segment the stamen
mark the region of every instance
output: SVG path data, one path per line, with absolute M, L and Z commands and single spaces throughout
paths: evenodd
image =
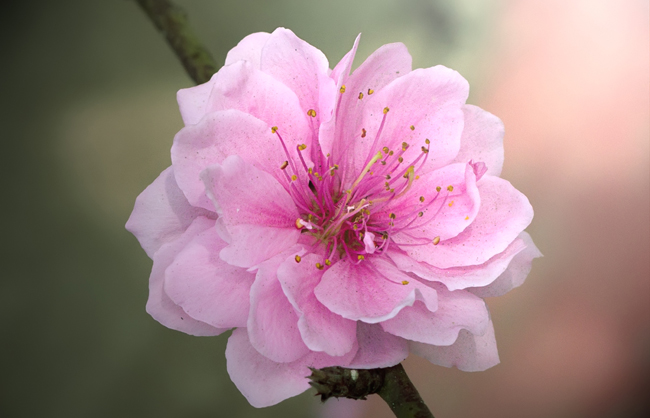
M 363 94 L 364 93 L 360 92 L 358 98 L 359 100 L 363 99 Z
M 374 92 L 374 90 L 372 89 L 368 89 L 368 95 L 372 95 Z
M 437 186 L 436 189 L 437 192 L 440 192 L 441 191 L 441 187 L 439 186 Z
M 344 85 L 343 84 L 340 88 L 340 93 L 345 93 L 346 89 L 346 86 Z
M 273 126 L 271 129 L 272 133 L 276 133 L 278 129 L 278 128 L 277 126 Z
M 383 110 L 383 114 L 387 114 L 388 113 L 390 109 L 387 107 L 386 106 Z
M 415 126 L 413 125 L 411 125 L 410 128 L 413 132 L 415 130 Z
M 420 196 L 419 198 L 420 202 L 424 202 L 425 200 L 424 196 Z
M 434 238 L 433 241 L 433 245 L 438 245 L 438 244 L 440 241 L 440 237 L 438 236 Z
M 362 128 L 362 132 L 361 137 L 363 138 L 365 137 L 367 132 L 366 130 Z
M 298 255 L 296 255 L 295 258 L 296 263 L 300 263 L 301 259 L 302 258 Z
M 451 192 L 454 189 L 452 185 L 449 185 L 447 188 L 447 190 Z
M 408 285 L 409 283 L 409 281 L 405 280 L 404 280 L 400 283 L 403 285 Z
M 324 268 L 323 264 L 322 264 L 319 262 L 315 264 L 315 265 L 317 269 L 322 270 Z
M 316 117 L 316 115 L 317 115 L 315 110 L 313 109 L 309 109 L 307 113 L 308 115 L 312 117 Z
M 289 163 L 287 162 L 289 161 L 284 161 L 280 167 L 281 170 L 285 170 L 287 167 Z

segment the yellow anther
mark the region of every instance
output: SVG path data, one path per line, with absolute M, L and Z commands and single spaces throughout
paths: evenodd
M 368 95 L 372 95 L 374 92 L 374 90 L 372 89 L 368 89 Z
M 409 283 L 409 281 L 405 280 L 404 280 L 400 283 L 403 285 L 408 285 Z
M 362 127 L 362 132 L 361 136 L 363 139 L 366 135 L 367 131 L 363 128 Z
M 325 265 L 329 266 L 331 265 L 331 261 L 329 259 L 325 259 L 324 264 L 325 262 Z
M 430 151 L 424 146 L 421 147 L 422 152 L 427 153 Z
M 298 263 L 300 263 L 301 259 L 302 258 L 298 255 L 295 256 L 295 261 Z
M 313 171 L 312 167 L 309 167 L 308 169 L 308 173 L 311 174 L 313 173 Z
M 424 202 L 425 200 L 424 196 L 420 196 L 419 198 L 420 202 Z
M 358 260 L 363 260 L 366 258 L 362 255 L 358 255 Z
M 391 176 L 389 175 L 387 175 L 384 177 L 388 180 L 392 179 L 391 178 Z
M 430 144 L 430 140 L 429 139 L 425 139 L 425 144 L 428 144 L 426 145 Z
M 309 109 L 311 110 L 308 110 L 307 114 L 312 117 L 316 117 L 316 115 L 317 115 L 315 110 L 313 109 Z
M 297 174 L 296 176 L 295 174 L 291 176 L 291 180 L 294 181 L 298 180 L 297 179 Z
M 387 154 L 388 154 L 390 150 L 389 149 L 388 147 L 384 146 L 382 149 L 383 152 Z
M 286 168 L 288 165 L 288 161 L 284 161 L 280 167 L 281 170 L 287 169 Z
M 396 217 L 395 213 L 390 213 L 389 216 L 390 219 L 395 219 Z
M 402 151 L 406 151 L 404 150 L 408 149 L 409 145 L 408 143 L 404 142 L 402 144 Z
M 278 128 L 277 126 L 273 126 L 271 129 L 272 133 L 277 133 L 275 132 L 279 129 Z
M 415 130 L 415 126 L 413 125 L 411 125 L 410 128 L 413 132 Z
M 346 86 L 344 85 L 343 84 L 340 88 L 340 93 L 345 93 L 346 89 Z
M 389 151 L 388 155 L 391 156 L 395 153 L 391 150 L 392 151 Z
M 433 245 L 438 245 L 438 244 L 440 241 L 440 237 L 438 236 L 434 238 L 432 242 L 433 242 Z
M 295 225 L 297 229 L 302 229 L 304 225 L 303 220 L 301 218 L 297 218 L 295 222 Z
M 338 164 L 334 164 L 333 168 L 337 170 L 339 169 L 339 165 Z
M 465 220 L 469 220 L 470 219 L 468 215 L 467 217 L 466 215 Z
M 437 186 L 436 189 L 437 192 L 440 192 L 441 191 L 441 187 L 439 186 Z
M 317 269 L 322 270 L 324 268 L 323 264 L 322 264 L 319 262 L 315 264 L 315 265 Z
M 386 165 L 386 161 L 382 160 L 381 163 L 382 165 Z
M 454 203 L 453 199 L 448 205 L 450 207 L 452 207 Z
M 421 177 L 418 175 L 416 175 L 415 178 L 417 180 Z
M 307 147 L 307 145 L 305 144 L 300 144 L 298 147 L 299 150 L 301 151 L 306 149 Z
M 387 107 L 386 106 L 383 110 L 383 114 L 387 114 L 388 113 L 390 109 Z
M 454 189 L 452 185 L 449 185 L 447 188 L 447 190 L 451 192 Z
M 399 164 L 400 163 L 404 162 L 403 161 L 403 157 L 399 156 L 401 157 L 398 157 Z
M 422 211 L 418 213 L 418 216 L 421 217 L 423 216 L 423 212 Z
M 360 100 L 363 99 L 363 95 L 364 96 L 362 92 L 360 92 L 358 97 Z

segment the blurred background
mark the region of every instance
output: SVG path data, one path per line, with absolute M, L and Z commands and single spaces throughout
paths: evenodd
M 384 43 L 402 41 L 410 48 L 415 68 L 443 64 L 457 70 L 471 82 L 470 101 L 501 117 L 506 127 L 504 176 L 529 197 L 537 214 L 529 231 L 546 257 L 536 260 L 526 284 L 503 297 L 487 300 L 493 315 L 502 364 L 483 373 L 467 373 L 435 366 L 412 356 L 404 365 L 436 417 L 637 417 L 650 410 L 650 127 L 649 9 L 647 0 L 381 0 L 347 1 L 177 0 L 188 12 L 194 28 L 220 64 L 229 49 L 249 33 L 285 26 L 326 53 L 332 66 L 348 51 L 359 31 L 363 34 L 355 65 Z M 2 48 L 0 118 L 3 134 L 2 169 L 2 275 L 0 281 L 0 417 L 391 417 L 388 407 L 377 396 L 365 402 L 330 400 L 322 408 L 311 391 L 267 409 L 252 409 L 227 377 L 224 354 L 227 335 L 199 339 L 163 328 L 144 312 L 151 262 L 124 226 L 136 197 L 170 162 L 169 151 L 174 134 L 182 125 L 175 101 L 176 90 L 193 85 L 166 43 L 132 0 L 9 1 L 0 13 Z

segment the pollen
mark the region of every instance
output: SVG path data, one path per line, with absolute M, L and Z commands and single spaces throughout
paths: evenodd
M 346 86 L 344 85 L 343 84 L 340 88 L 340 93 L 345 93 L 346 89 Z
M 309 109 L 307 113 L 308 115 L 312 117 L 316 117 L 317 114 L 315 110 L 313 109 Z
M 282 170 L 286 169 L 288 165 L 288 161 L 284 161 L 280 167 L 281 171 Z
M 359 100 L 363 99 L 363 95 L 364 96 L 362 92 L 360 92 L 358 98 Z
M 413 132 L 415 130 L 415 126 L 413 125 L 411 125 L 410 128 Z
M 366 135 L 367 131 L 363 128 L 362 127 L 362 132 L 361 136 L 363 139 Z
M 432 242 L 433 242 L 433 245 L 438 245 L 440 241 L 440 237 L 438 236 L 434 238 Z
M 454 189 L 452 185 L 449 185 L 447 188 L 447 190 L 451 192 Z
M 420 196 L 419 199 L 420 202 L 424 202 L 425 200 L 424 196 Z
M 450 207 L 452 207 L 454 203 L 453 199 L 448 205 Z
M 387 114 L 388 113 L 390 109 L 387 107 L 386 106 L 383 110 L 383 114 Z
M 469 220 L 469 216 L 467 216 L 466 215 L 465 220 Z
M 323 264 L 322 264 L 319 262 L 315 264 L 315 265 L 317 269 L 322 270 L 324 268 Z
M 404 280 L 400 283 L 403 285 L 408 285 L 409 283 L 409 281 L 405 280 Z
M 300 263 L 301 259 L 302 258 L 298 255 L 295 256 L 295 261 L 298 263 Z
M 440 192 L 441 191 L 441 187 L 439 186 L 437 186 L 436 189 L 437 192 Z
M 297 179 L 297 174 L 296 176 L 295 174 L 291 176 L 291 180 L 294 181 L 298 180 Z
M 276 133 L 278 129 L 278 127 L 277 126 L 273 126 L 272 128 L 271 126 L 271 131 L 272 133 Z

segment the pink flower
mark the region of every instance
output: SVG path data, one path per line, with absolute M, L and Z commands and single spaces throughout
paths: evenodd
M 457 72 L 441 66 L 411 71 L 411 58 L 403 44 L 383 45 L 350 75 L 358 40 L 332 71 L 324 54 L 285 29 L 278 29 L 271 34 L 257 33 L 244 38 L 227 56 L 226 65 L 206 84 L 179 91 L 178 99 L 185 126 L 176 136 L 172 148 L 172 164 L 138 198 L 127 226 L 153 260 L 147 311 L 163 325 L 194 335 L 216 335 L 235 327 L 226 350 L 228 373 L 253 406 L 269 406 L 308 389 L 307 365 L 318 368 L 335 365 L 353 368 L 389 367 L 402 361 L 412 352 L 440 365 L 471 371 L 488 369 L 499 362 L 493 328 L 483 297 L 500 295 L 523 282 L 538 251 L 525 231 L 534 214 L 527 198 L 499 177 L 503 160 L 501 120 L 475 106 L 465 105 L 470 86 Z

